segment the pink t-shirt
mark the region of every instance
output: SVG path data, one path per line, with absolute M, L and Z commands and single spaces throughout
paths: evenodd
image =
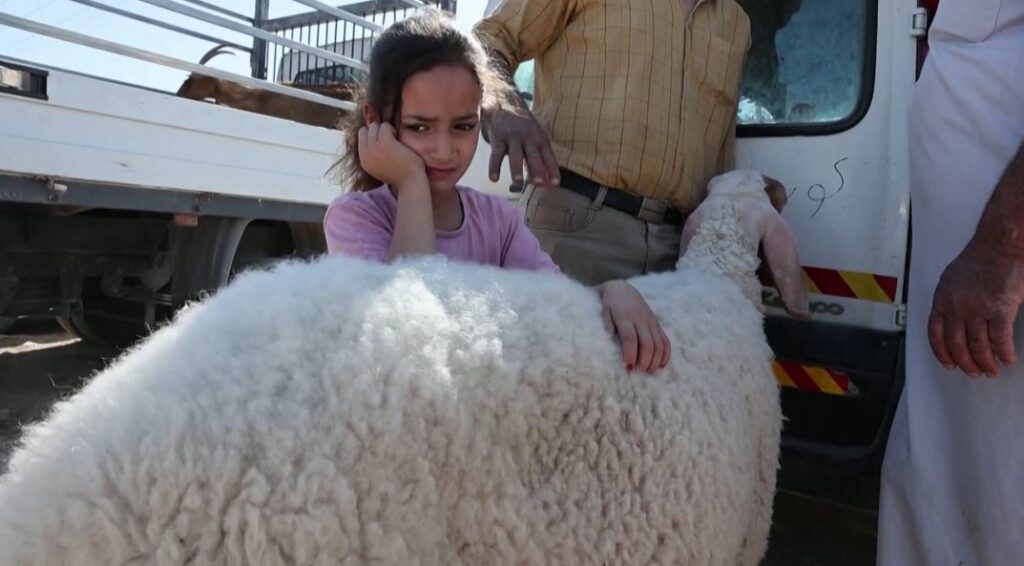
M 463 223 L 456 231 L 436 231 L 436 248 L 439 253 L 455 259 L 506 268 L 555 272 L 560 270 L 541 248 L 537 239 L 529 230 L 514 205 L 504 199 L 464 187 L 458 187 L 464 213 Z M 398 201 L 386 185 L 368 191 L 342 194 L 331 203 L 324 217 L 324 228 L 329 253 L 339 253 L 381 262 L 386 260 L 394 232 Z

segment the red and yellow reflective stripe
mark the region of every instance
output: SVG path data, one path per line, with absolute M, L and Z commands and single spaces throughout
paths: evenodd
M 895 303 L 898 280 L 896 277 L 860 272 L 803 266 L 804 282 L 810 292 L 818 294 L 852 298 L 875 302 L 888 303 Z
M 843 373 L 816 366 L 811 366 L 776 360 L 773 364 L 773 370 L 777 380 L 781 386 L 791 388 L 833 395 L 852 395 L 857 393 L 856 389 L 851 382 L 848 376 Z

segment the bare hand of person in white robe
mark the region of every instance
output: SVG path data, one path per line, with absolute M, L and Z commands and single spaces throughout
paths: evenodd
M 983 374 L 993 377 L 998 375 L 1001 367 L 1016 363 L 1013 326 L 1024 297 L 1024 142 L 1010 162 L 990 198 L 974 236 L 961 253 L 944 271 L 936 288 L 928 324 L 929 341 L 937 359 L 948 369 L 959 368 L 973 378 Z
M 936 289 L 928 325 L 930 343 L 937 358 L 947 369 L 959 368 L 973 378 L 983 374 L 993 377 L 999 374 L 1001 365 L 1010 365 L 1017 362 L 1013 339 L 1013 324 L 1024 297 L 1024 257 L 1012 257 L 998 251 L 993 246 L 972 241 L 965 249 L 945 270 Z

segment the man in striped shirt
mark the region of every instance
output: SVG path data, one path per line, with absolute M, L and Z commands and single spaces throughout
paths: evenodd
M 733 167 L 737 101 L 744 59 L 750 44 L 750 21 L 735 0 L 503 0 L 474 30 L 491 54 L 494 65 L 510 80 L 520 62 L 535 60 L 535 91 L 532 116 L 520 100 L 518 108 L 502 108 L 487 114 L 485 132 L 492 147 L 490 174 L 494 181 L 506 155 L 515 181 L 526 185 L 522 201 L 528 225 L 564 273 L 588 284 L 672 269 L 678 259 L 681 224 L 704 197 L 706 184 L 713 176 Z M 781 185 L 769 192 L 780 208 L 785 197 Z M 523 179 L 524 159 L 530 178 Z

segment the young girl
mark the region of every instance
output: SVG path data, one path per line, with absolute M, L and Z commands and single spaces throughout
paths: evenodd
M 560 271 L 527 228 L 516 208 L 507 201 L 457 184 L 468 168 L 478 146 L 481 106 L 501 103 L 512 95 L 512 89 L 488 67 L 486 55 L 477 41 L 439 11 L 428 10 L 390 26 L 378 37 L 371 52 L 368 83 L 360 101 L 362 110 L 353 114 L 345 131 L 346 153 L 337 164 L 351 189 L 331 202 L 323 222 L 329 251 L 385 263 L 401 256 L 439 253 L 455 259 L 506 268 L 555 272 Z M 606 325 L 619 336 L 627 368 L 650 372 L 668 364 L 670 349 L 668 340 L 642 296 L 625 281 L 611 281 L 595 288 L 601 297 Z

